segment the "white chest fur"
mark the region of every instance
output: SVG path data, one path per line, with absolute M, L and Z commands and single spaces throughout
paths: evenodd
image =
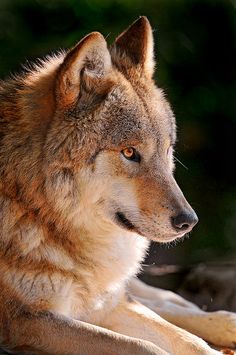
M 80 268 L 79 272 L 85 281 L 86 285 L 86 296 L 81 294 L 81 285 L 79 285 L 73 298 L 74 300 L 71 305 L 73 310 L 71 315 L 84 321 L 99 323 L 99 319 L 113 307 L 115 306 L 119 299 L 119 295 L 123 290 L 125 283 L 134 275 L 139 271 L 141 263 L 145 255 L 149 243 L 148 240 L 134 233 L 126 232 L 110 236 L 107 235 L 94 240 L 94 244 L 89 256 L 92 264 L 92 268 Z

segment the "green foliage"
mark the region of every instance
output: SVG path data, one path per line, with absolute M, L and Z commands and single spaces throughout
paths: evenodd
M 185 170 L 181 165 L 177 166 L 177 178 L 190 201 L 198 212 L 201 222 L 194 232 L 191 238 L 178 248 L 170 252 L 170 256 L 186 262 L 218 257 L 235 252 L 236 248 L 236 190 L 235 183 L 236 179 L 235 160 L 236 108 L 235 54 L 236 50 L 236 2 L 232 0 L 113 0 L 0 0 L 0 74 L 2 78 L 21 69 L 20 64 L 63 48 L 72 46 L 84 35 L 93 30 L 101 31 L 111 43 L 118 34 L 140 15 L 147 15 L 153 25 L 156 42 L 156 51 L 157 67 L 156 80 L 159 85 L 164 88 L 176 112 L 179 130 L 179 142 L 176 155 L 189 169 Z

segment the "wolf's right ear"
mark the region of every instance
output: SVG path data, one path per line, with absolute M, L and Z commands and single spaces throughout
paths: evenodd
M 73 49 L 69 51 L 65 57 L 63 62 L 60 67 L 56 79 L 56 99 L 59 106 L 64 107 L 70 106 L 72 104 L 77 100 L 82 93 L 83 87 L 87 92 L 91 90 L 95 93 L 97 88 L 101 92 L 102 88 L 106 89 L 107 85 L 106 80 L 112 67 L 110 54 L 107 47 L 107 44 L 103 36 L 98 32 L 92 32 L 81 40 Z

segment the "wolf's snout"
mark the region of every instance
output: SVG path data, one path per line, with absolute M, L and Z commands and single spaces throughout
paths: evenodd
M 176 231 L 181 232 L 185 232 L 189 231 L 197 224 L 198 220 L 198 218 L 195 212 L 194 211 L 188 212 L 185 211 L 180 213 L 171 219 L 172 225 Z

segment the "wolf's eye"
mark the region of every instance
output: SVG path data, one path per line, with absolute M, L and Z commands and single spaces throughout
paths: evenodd
M 129 160 L 137 162 L 140 162 L 141 158 L 139 153 L 133 148 L 132 147 L 128 147 L 124 149 L 121 152 L 126 159 Z

